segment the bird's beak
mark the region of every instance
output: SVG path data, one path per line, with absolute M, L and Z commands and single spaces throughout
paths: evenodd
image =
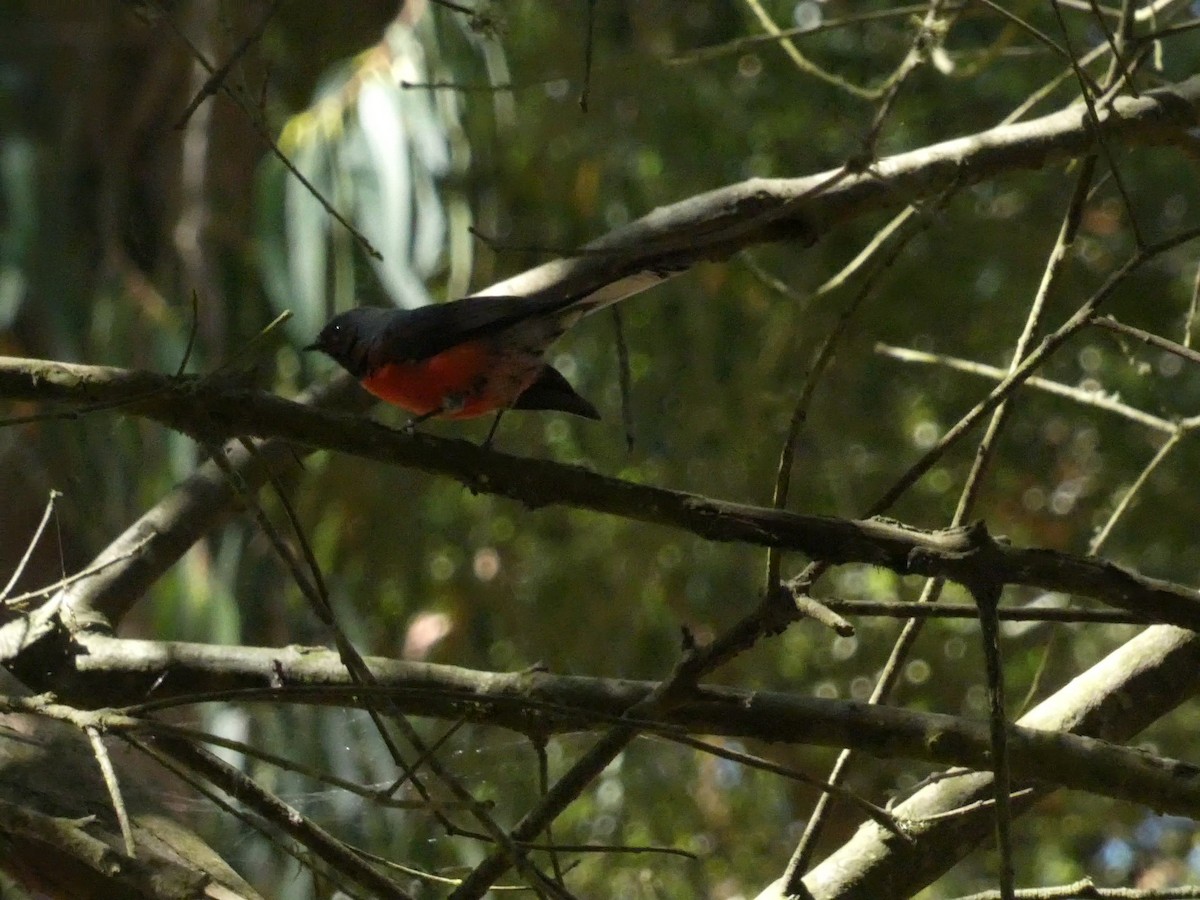
M 311 344 L 301 348 L 302 352 L 318 351 L 322 349 L 318 341 Z

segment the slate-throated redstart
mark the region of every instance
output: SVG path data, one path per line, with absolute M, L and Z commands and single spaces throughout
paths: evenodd
M 335 316 L 306 350 L 320 350 L 334 359 L 372 393 L 414 414 L 413 424 L 435 416 L 468 418 L 509 409 L 558 410 L 593 419 L 601 418 L 595 407 L 575 391 L 562 374 L 542 359 L 547 347 L 582 316 L 610 303 L 588 298 L 563 300 L 506 296 L 479 296 L 410 309 L 356 308 Z

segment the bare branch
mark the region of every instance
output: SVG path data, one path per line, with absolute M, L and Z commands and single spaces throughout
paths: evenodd
M 392 430 L 369 420 L 323 412 L 269 394 L 139 372 L 0 358 L 0 395 L 61 400 L 80 393 L 84 402 L 99 395 L 132 392 L 143 398 L 134 409 L 189 432 L 200 421 L 231 434 L 279 437 L 298 445 L 334 449 L 364 458 L 451 477 L 476 491 L 511 497 L 531 507 L 566 505 L 684 529 L 709 540 L 797 550 L 832 564 L 863 563 L 887 567 L 899 573 L 938 576 L 965 583 L 985 574 L 1003 584 L 1017 584 L 1083 595 L 1155 620 L 1200 629 L 1200 592 L 1146 577 L 1106 561 L 1047 550 L 1019 548 L 991 538 L 982 525 L 929 532 L 886 520 L 847 520 L 773 510 L 632 483 L 545 460 L 524 459 L 481 449 L 465 442 Z M 14 623 L 20 628 L 0 630 L 0 655 L 11 656 L 13 647 L 29 640 L 26 623 Z M 998 387 L 990 395 L 997 403 L 1005 396 Z
M 77 653 L 61 662 L 55 678 L 81 697 L 121 699 L 156 683 L 165 700 L 123 712 L 78 710 L 41 699 L 0 698 L 0 710 L 45 715 L 79 727 L 181 740 L 178 728 L 145 717 L 148 712 L 217 699 L 361 708 L 384 696 L 406 714 L 455 722 L 464 717 L 479 724 L 544 734 L 597 730 L 619 722 L 618 730 L 663 736 L 716 735 L 769 742 L 831 747 L 851 746 L 876 758 L 917 760 L 972 769 L 991 768 L 990 724 L 975 719 L 775 692 L 702 685 L 661 713 L 651 705 L 664 683 L 530 673 L 496 673 L 370 657 L 379 684 L 365 687 L 350 680 L 335 653 L 318 648 L 227 648 L 179 642 L 132 641 L 90 635 L 81 637 Z M 1099 740 L 1055 733 L 1041 724 L 1053 705 L 1077 694 L 1071 686 L 1007 729 L 1012 773 L 1018 778 L 1079 789 L 1184 815 L 1200 817 L 1200 770 L 1181 762 Z M 1126 679 L 1159 682 L 1148 698 L 1151 708 L 1132 717 L 1138 728 L 1183 701 L 1200 683 L 1200 667 L 1181 676 L 1183 661 L 1200 656 L 1200 647 L 1169 647 L 1160 660 L 1147 650 L 1182 632 L 1165 626 L 1148 630 L 1082 678 L 1105 685 Z M 1120 720 L 1115 699 L 1108 699 L 1094 714 Z M 929 815 L 901 806 L 894 814 L 904 823 Z M 1115 660 L 1137 659 L 1135 652 L 1144 656 L 1126 672 L 1114 672 Z M 204 684 L 222 688 L 221 693 L 195 694 Z M 535 834 L 513 838 L 526 844 Z

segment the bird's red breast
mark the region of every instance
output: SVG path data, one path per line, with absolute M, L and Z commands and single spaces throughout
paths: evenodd
M 486 341 L 471 341 L 454 346 L 422 361 L 386 363 L 363 377 L 360 382 L 371 393 L 416 415 L 426 415 L 437 411 L 449 418 L 471 418 L 509 407 L 536 378 L 537 365 L 519 365 L 520 372 L 511 365 L 515 360 L 499 357 Z

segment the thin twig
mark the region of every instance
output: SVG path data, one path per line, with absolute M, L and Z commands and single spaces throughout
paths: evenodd
M 1110 73 L 1107 79 L 1109 86 L 1121 83 L 1128 85 L 1133 96 L 1138 96 L 1138 92 L 1132 81 L 1132 69 L 1125 61 L 1121 47 L 1122 43 L 1109 27 L 1096 0 L 1088 0 L 1097 25 L 1102 31 L 1108 44 L 1112 57 L 1111 64 L 1115 71 Z M 1123 13 L 1121 23 L 1117 26 L 1124 29 L 1130 25 L 1132 19 Z M 1118 72 L 1121 78 L 1115 77 Z M 1127 1 L 1125 7 L 1130 8 Z
M 1034 375 L 1025 381 L 1024 386 L 1068 399 L 1075 403 L 1108 412 L 1167 435 L 1174 434 L 1178 427 L 1176 422 L 1151 414 L 1122 402 L 1103 392 L 1084 389 Z M 1001 381 L 1008 375 L 1007 371 L 998 367 L 946 355 L 877 343 L 876 352 L 903 362 L 941 366 L 948 369 L 986 378 L 995 381 Z
M 1139 226 L 1131 198 L 1126 188 L 1114 155 L 1103 132 L 1088 80 L 1074 53 L 1065 21 L 1057 3 L 1051 5 L 1057 19 L 1069 52 L 1072 66 L 1080 87 L 1080 93 L 1087 112 L 1087 118 L 1096 142 L 1105 158 L 1125 207 L 1136 245 L 1139 250 L 1144 247 L 1144 239 Z
M 880 92 L 860 87 L 821 67 L 812 62 L 800 52 L 793 40 L 781 36 L 781 30 L 759 0 L 743 0 L 754 15 L 763 29 L 774 39 L 799 70 L 844 91 L 852 96 L 863 100 L 874 101 L 880 96 Z
M 347 846 L 294 808 L 258 785 L 255 781 L 213 754 L 186 741 L 170 738 L 160 738 L 151 745 L 132 736 L 126 737 L 145 752 L 157 758 L 163 757 L 203 777 L 230 797 L 249 807 L 271 824 L 296 840 L 340 874 L 370 889 L 373 896 L 398 900 L 412 900 L 411 896 L 398 885 L 362 860 Z
M 614 340 L 617 352 L 618 371 L 621 400 L 622 421 L 625 433 L 627 449 L 631 453 L 635 444 L 635 435 L 632 402 L 632 383 L 629 351 L 623 326 L 623 319 L 618 304 L 610 307 L 614 333 Z
M 1105 523 L 1097 532 L 1089 543 L 1088 552 L 1093 555 L 1097 554 L 1107 540 L 1118 521 L 1131 504 L 1133 499 L 1147 481 L 1151 475 L 1190 430 L 1181 426 L 1175 432 L 1160 448 L 1139 474 L 1137 478 L 1124 494 Z
M 262 36 L 266 27 L 279 8 L 282 0 L 274 0 L 255 27 L 243 37 L 226 61 L 216 69 L 209 69 L 210 73 L 209 77 L 174 125 L 177 130 L 184 128 L 194 112 L 204 100 L 214 95 L 221 89 L 225 87 L 224 82 L 232 68 L 242 57 Z
M 670 67 L 690 65 L 741 53 L 755 46 L 778 43 L 786 39 L 803 38 L 868 22 L 907 17 L 926 12 L 927 4 L 914 4 L 877 10 L 866 11 L 842 17 L 824 19 L 819 23 L 776 30 L 767 34 L 743 36 L 724 43 L 705 46 L 682 52 L 662 60 L 663 65 Z
M 427 760 L 434 757 L 467 723 L 466 718 L 459 718 L 435 740 L 422 748 L 420 753 L 410 766 L 403 768 L 400 777 L 396 778 L 385 788 L 380 791 L 381 795 L 390 797 L 403 788 L 411 779 L 411 773 L 420 770 Z M 490 810 L 491 806 L 489 802 L 483 801 L 483 807 Z M 394 715 L 400 714 L 393 710 Z M 377 682 L 372 682 L 377 686 Z
M 63 495 L 59 491 L 52 489 L 41 519 L 33 535 L 7 584 L 0 592 L 0 603 L 7 603 L 9 594 L 21 577 L 50 519 L 54 512 L 56 501 Z
M 543 796 L 548 792 L 550 780 L 546 738 L 542 736 L 532 736 L 531 741 L 537 760 L 539 793 Z M 547 823 L 545 831 L 547 843 L 551 845 L 550 856 L 553 875 L 555 879 L 560 885 L 564 885 L 564 874 L 558 851 L 554 846 L 553 823 Z
M 145 730 L 154 735 L 165 735 L 223 748 L 282 770 L 304 776 L 322 784 L 360 796 L 384 807 L 409 810 L 426 809 L 430 805 L 421 800 L 400 800 L 392 798 L 389 792 L 368 787 L 297 761 L 284 757 L 248 743 L 216 734 L 148 718 Z M 455 807 L 454 801 L 440 801 L 442 807 Z M 136 706 L 126 710 L 127 714 L 136 715 Z
M 1200 18 L 1194 18 L 1189 20 L 1149 31 L 1138 38 L 1139 43 L 1148 44 L 1181 34 L 1185 34 L 1200 28 Z
M 291 309 L 286 309 L 281 312 L 257 333 L 243 344 L 239 345 L 232 355 L 223 361 L 213 370 L 213 374 L 235 370 L 240 366 L 253 363 L 264 350 L 269 340 L 279 333 L 279 329 L 294 317 Z
M 240 92 L 231 88 L 222 80 L 219 84 L 220 90 L 232 99 L 244 112 L 251 126 L 289 173 L 296 178 L 329 215 L 348 231 L 368 255 L 377 260 L 383 260 L 382 255 L 359 229 L 354 226 L 316 187 L 291 161 L 281 149 L 273 136 Z M 217 70 L 202 52 L 171 17 L 167 17 L 168 24 L 177 36 L 189 49 L 194 59 L 212 76 Z
M 993 791 L 995 803 L 995 827 L 1000 864 L 999 892 L 1002 900 L 1014 900 L 1015 881 L 1012 838 L 1012 812 L 1010 802 L 1011 775 L 1008 754 L 1008 736 L 1005 697 L 1005 682 L 998 622 L 996 614 L 1002 586 L 994 582 L 989 581 L 969 586 L 979 608 L 980 628 L 989 698 L 989 718 L 992 755 Z
M 107 790 L 119 827 L 125 847 L 126 856 L 137 858 L 136 845 L 128 814 L 114 769 L 110 757 L 97 728 L 88 727 L 83 730 L 87 736 Z
M 978 608 L 972 604 L 928 603 L 857 600 L 837 600 L 823 597 L 823 602 L 834 611 L 847 616 L 903 618 L 919 618 L 978 619 Z M 1076 607 L 1051 607 L 1029 605 L 1018 607 L 999 607 L 997 617 L 1002 621 L 1039 622 L 1070 624 L 1092 623 L 1113 624 L 1149 624 L 1147 618 L 1126 611 L 1085 609 Z
M 60 590 L 76 582 L 87 578 L 107 568 L 130 558 L 137 554 L 153 540 L 153 535 L 148 535 L 139 542 L 131 546 L 123 553 L 102 559 L 77 572 L 35 590 L 7 598 L 3 602 L 13 608 L 18 608 L 27 601 L 43 597 Z
M 1073 58 L 1068 49 L 1059 44 L 1032 24 L 993 0 L 975 0 L 989 8 L 1029 35 L 1037 41 L 1050 49 L 1055 55 L 1068 62 Z M 1091 90 L 1098 92 L 1097 86 L 1088 77 L 1088 85 Z
M 1189 306 L 1185 323 L 1183 346 L 1191 350 L 1193 335 L 1193 329 L 1195 325 L 1198 309 L 1200 305 L 1200 264 L 1197 264 Z
M 891 813 L 840 785 L 833 784 L 800 771 L 745 752 L 735 750 L 700 739 L 684 735 L 664 736 L 662 739 L 690 747 L 704 753 L 735 762 L 748 767 L 772 773 L 815 788 L 860 810 L 869 818 L 906 843 L 912 843 L 912 839 L 905 831 L 902 824 Z
M 366 850 L 357 846 L 348 844 L 361 857 L 382 867 L 411 877 L 427 883 L 452 887 L 457 887 L 463 879 L 450 876 L 440 875 L 396 862 L 383 856 Z M 492 885 L 492 892 L 517 892 L 528 893 L 533 890 L 525 885 Z
M 995 797 L 988 797 L 972 803 L 966 804 L 941 812 L 922 815 L 919 821 L 923 824 L 953 818 L 960 818 L 983 809 L 993 808 L 995 804 Z M 947 772 L 938 773 L 934 778 L 927 779 L 927 783 L 934 783 L 960 776 L 972 774 L 969 770 L 953 769 Z M 1011 800 L 1034 793 L 1032 788 L 1023 788 L 1012 793 Z
M 1184 344 L 1182 345 L 1161 336 L 1121 322 L 1110 315 L 1094 317 L 1089 324 L 1120 334 L 1133 338 L 1143 343 L 1165 351 L 1192 363 L 1200 364 L 1200 351 L 1195 350 Z
M 194 288 L 191 293 L 191 316 L 187 341 L 184 352 L 176 372 L 176 377 L 183 377 L 192 354 L 198 333 L 199 326 L 198 293 Z
M 885 79 L 879 90 L 879 103 L 875 111 L 871 125 L 864 143 L 870 158 L 875 157 L 874 149 L 885 122 L 899 96 L 901 89 L 910 76 L 930 60 L 931 46 L 939 32 L 943 34 L 950 28 L 949 23 L 938 28 L 943 9 L 943 0 L 931 0 L 923 18 L 914 35 L 907 53 L 895 70 Z
M 479 14 L 479 10 L 451 0 L 431 0 L 431 2 L 456 12 L 469 16 L 473 18 Z
M 870 240 L 855 257 L 813 291 L 811 297 L 814 299 L 832 291 L 844 284 L 856 273 L 867 264 L 890 238 L 914 216 L 921 212 L 920 206 L 913 203 L 897 214 L 884 226 L 876 231 Z M 950 197 L 946 197 L 936 206 L 943 206 Z

